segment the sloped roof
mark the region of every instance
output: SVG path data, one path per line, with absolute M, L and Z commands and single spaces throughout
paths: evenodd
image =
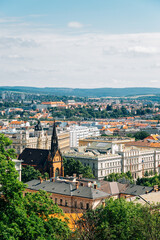
M 49 154 L 49 150 L 39 149 L 29 148 L 25 148 L 23 152 L 19 155 L 18 159 L 21 160 L 23 160 L 23 164 L 21 165 L 26 165 L 24 164 L 35 166 L 41 167 L 45 164 Z
M 101 185 L 99 189 L 100 190 L 105 192 L 111 195 L 115 195 L 119 194 L 119 193 L 127 188 L 128 184 L 122 184 L 118 182 L 112 182 L 104 181 L 100 181 Z
M 105 198 L 110 196 L 110 194 L 100 191 L 100 190 L 89 187 L 79 186 L 77 190 L 76 187 L 74 184 L 66 182 L 59 182 L 43 181 L 41 184 L 39 180 L 33 180 L 26 183 L 28 186 L 27 188 L 34 190 L 44 190 L 51 193 L 59 194 L 63 195 L 74 196 L 79 197 L 92 199 Z
M 124 191 L 121 192 L 128 195 L 132 195 L 136 196 L 146 194 L 147 191 L 148 193 L 152 191 L 153 191 L 153 187 L 143 186 L 137 185 L 131 184 L 133 185 L 129 185 Z

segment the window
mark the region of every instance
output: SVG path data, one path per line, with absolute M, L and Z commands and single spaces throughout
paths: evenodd
M 89 209 L 89 203 L 86 203 L 86 209 Z
M 101 171 L 101 177 L 103 175 L 103 171 Z
M 74 204 L 75 208 L 77 208 L 77 201 L 75 201 Z
M 60 204 L 62 207 L 62 203 L 63 201 L 64 200 L 60 199 Z
M 83 202 L 80 202 L 80 208 L 83 209 Z
M 57 204 L 57 198 L 55 198 L 55 204 Z
M 68 206 L 68 203 L 66 199 L 65 202 L 65 206 Z
M 101 168 L 103 168 L 103 163 L 101 163 Z

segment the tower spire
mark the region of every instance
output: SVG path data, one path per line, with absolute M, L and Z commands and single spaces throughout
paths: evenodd
M 56 130 L 56 124 L 54 120 L 53 129 L 51 141 L 51 154 L 52 158 L 53 158 L 55 154 L 58 149 L 58 140 Z

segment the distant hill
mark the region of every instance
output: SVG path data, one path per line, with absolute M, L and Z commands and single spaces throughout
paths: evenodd
M 160 88 L 138 88 L 140 87 L 134 88 L 97 88 L 91 89 L 71 88 L 46 88 L 27 87 L 17 86 L 13 87 L 7 86 L 3 86 L 5 87 L 0 87 L 0 91 L 9 91 L 22 92 L 29 93 L 46 94 L 50 94 L 60 96 L 68 96 L 87 97 L 126 97 L 140 95 L 160 94 Z

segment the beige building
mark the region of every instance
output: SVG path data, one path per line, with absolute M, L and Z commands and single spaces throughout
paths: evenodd
M 91 137 L 83 139 L 79 139 L 79 146 L 89 146 L 87 145 L 94 143 L 92 142 L 108 143 L 123 144 L 135 141 L 135 139 L 134 138 L 124 137 L 103 137 L 99 136 L 101 137 Z
M 46 131 L 42 129 L 41 130 L 34 128 L 36 129 L 18 130 L 11 131 L 9 132 L 5 132 L 5 135 L 11 139 L 12 140 L 12 144 L 8 147 L 15 149 L 15 150 L 18 155 L 22 153 L 22 151 L 26 148 L 48 149 L 50 149 L 51 143 L 51 139 L 52 135 L 48 135 L 47 131 Z M 57 133 L 59 145 L 59 147 L 62 153 L 63 152 L 68 151 L 70 148 L 70 135 L 68 131 L 66 131 L 59 130 Z
M 80 181 L 77 181 L 76 177 L 72 177 L 67 179 L 66 178 L 62 179 L 57 179 L 53 181 L 47 180 L 48 181 L 38 180 L 33 180 L 29 182 L 26 183 L 28 186 L 25 192 L 35 192 L 40 190 L 41 189 L 46 191 L 52 195 L 50 196 L 53 200 L 64 212 L 65 213 L 77 213 L 82 212 L 88 209 L 94 209 L 101 205 L 105 200 L 105 199 L 110 197 L 110 194 L 109 194 L 98 189 L 97 190 L 97 186 L 96 182 L 92 181 L 93 182 L 87 182 L 87 185 L 84 185 L 84 183 Z

